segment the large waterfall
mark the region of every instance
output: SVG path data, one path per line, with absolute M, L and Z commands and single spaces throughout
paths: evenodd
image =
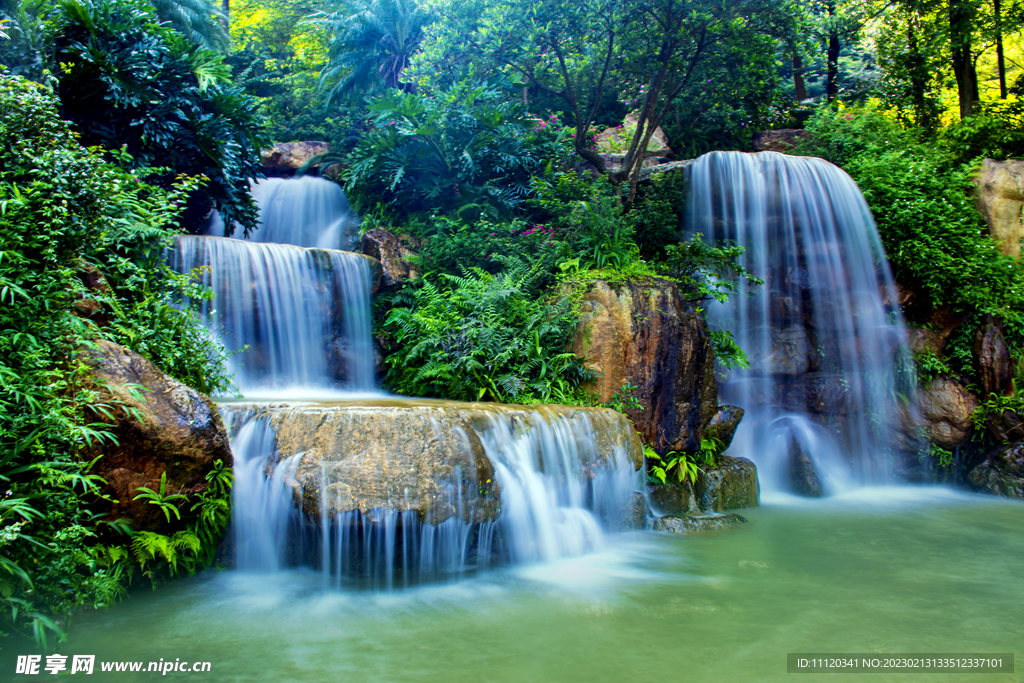
M 204 320 L 230 351 L 235 382 L 245 399 L 269 403 L 224 403 L 221 410 L 231 432 L 236 474 L 233 507 L 233 534 L 238 568 L 251 571 L 272 571 L 300 564 L 322 569 L 326 585 L 358 585 L 387 588 L 453 577 L 496 563 L 543 562 L 598 550 L 635 491 L 641 448 L 628 420 L 616 413 L 583 409 L 529 408 L 388 399 L 375 395 L 370 317 L 371 260 L 339 249 L 350 239 L 348 206 L 340 187 L 323 179 L 264 180 L 252 190 L 260 209 L 260 227 L 249 239 L 223 237 L 223 225 L 213 219 L 209 235 L 179 237 L 168 260 L 178 272 L 191 272 L 215 293 L 200 309 Z
M 720 388 L 720 399 L 748 410 L 730 452 L 752 459 L 758 466 L 763 488 L 769 491 L 787 490 L 793 457 L 811 457 L 826 494 L 860 482 L 883 482 L 891 478 L 901 405 L 913 404 L 914 381 L 900 368 L 911 368 L 905 330 L 893 281 L 872 216 L 856 184 L 842 170 L 822 160 L 771 153 L 714 152 L 700 157 L 690 168 L 688 231 L 703 234 L 710 243 L 732 243 L 746 249 L 739 261 L 765 284 L 753 288 L 742 280 L 728 302 L 708 305 L 710 323 L 730 331 L 749 356 L 749 370 L 733 370 Z

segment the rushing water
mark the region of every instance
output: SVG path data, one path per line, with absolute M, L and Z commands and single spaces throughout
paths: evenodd
M 893 281 L 872 216 L 856 184 L 842 170 L 823 160 L 770 153 L 716 152 L 702 156 L 690 167 L 689 232 L 703 234 L 710 242 L 738 244 L 746 250 L 738 261 L 765 284 L 751 287 L 743 279 L 727 303 L 712 302 L 708 309 L 711 323 L 730 331 L 749 356 L 750 370 L 734 370 L 720 388 L 720 402 L 738 405 L 747 411 L 730 453 L 751 458 L 758 466 L 763 487 L 769 493 L 786 489 L 791 452 L 797 447 L 813 459 L 827 494 L 869 482 L 891 481 L 895 446 L 899 441 L 899 400 L 913 405 L 914 380 L 898 371 L 912 366 Z
M 321 569 L 328 585 L 391 589 L 425 581 L 455 580 L 474 570 L 498 565 L 550 562 L 601 550 L 606 544 L 604 529 L 616 525 L 639 483 L 631 455 L 637 446 L 628 421 L 618 415 L 592 411 L 465 404 L 437 401 L 387 399 L 324 403 L 270 408 L 244 404 L 226 405 L 221 408 L 233 434 L 236 478 L 233 496 L 233 529 L 237 567 L 244 571 L 272 571 L 303 564 Z M 500 485 L 500 517 L 483 521 L 464 496 L 459 467 L 418 468 L 413 477 L 446 477 L 440 488 L 442 499 L 431 502 L 432 508 L 455 507 L 455 514 L 443 520 L 431 519 L 431 510 L 422 515 L 408 499 L 419 500 L 418 481 L 405 479 L 405 492 L 378 509 L 328 512 L 326 468 L 340 462 L 357 463 L 349 483 L 356 485 L 367 468 L 358 462 L 364 457 L 386 469 L 404 456 L 394 444 L 366 443 L 361 435 L 376 424 L 403 430 L 407 436 L 422 432 L 424 441 L 454 430 L 465 443 L 478 439 Z M 296 473 L 304 456 L 319 462 L 324 476 L 306 483 L 321 495 L 319 517 L 299 513 L 295 501 L 303 498 L 303 486 Z M 305 432 L 311 431 L 318 450 L 284 455 L 273 425 L 289 424 Z M 382 471 L 373 488 L 388 486 Z M 380 449 L 380 460 L 363 449 Z
M 1024 587 L 1018 574 L 1024 551 L 1024 504 L 938 489 L 863 489 L 856 494 L 745 510 L 749 525 L 702 538 L 640 533 L 615 538 L 598 553 L 554 563 L 494 570 L 451 584 L 431 585 L 398 592 L 324 591 L 317 572 L 285 571 L 274 575 L 220 572 L 171 583 L 155 592 L 143 588 L 122 604 L 78 617 L 61 654 L 96 654 L 99 661 L 176 659 L 211 662 L 212 670 L 195 678 L 217 683 L 358 681 L 362 683 L 510 682 L 737 681 L 788 681 L 787 652 L 1017 652 L 1024 650 Z M 1020 661 L 1014 674 L 886 674 L 838 676 L 843 680 L 1020 682 Z M 130 683 L 153 680 L 155 675 L 122 673 L 92 680 Z M 836 674 L 802 674 L 799 681 L 836 681 Z
M 202 268 L 198 279 L 215 293 L 212 301 L 202 301 L 201 314 L 205 324 L 215 331 L 232 355 L 229 364 L 237 387 L 246 396 L 265 395 L 280 398 L 289 390 L 301 393 L 345 386 L 349 391 L 368 391 L 374 387 L 370 313 L 371 270 L 368 260 L 360 255 L 334 250 L 310 249 L 278 244 L 256 243 L 238 239 L 203 236 L 179 236 L 169 257 L 171 267 L 182 273 Z

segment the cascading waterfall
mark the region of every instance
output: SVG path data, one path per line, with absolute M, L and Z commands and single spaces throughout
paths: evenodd
M 304 176 L 290 179 L 276 178 L 262 179 L 252 184 L 251 193 L 260 208 L 259 227 L 246 238 L 255 242 L 285 244 L 326 249 L 353 249 L 357 221 L 351 212 L 344 192 L 338 184 L 322 178 Z M 215 212 L 207 232 L 213 236 L 224 236 L 224 223 Z M 238 236 L 241 230 L 237 225 L 234 234 Z
M 893 280 L 870 212 L 856 184 L 842 170 L 820 159 L 761 153 L 715 152 L 703 156 L 690 166 L 688 232 L 702 233 L 710 243 L 732 243 L 745 247 L 740 262 L 765 284 L 752 287 L 742 280 L 728 302 L 708 305 L 711 324 L 730 330 L 751 361 L 749 370 L 733 370 L 719 389 L 722 400 L 748 410 L 730 451 L 756 462 L 765 491 L 786 490 L 794 450 L 811 457 L 827 494 L 859 482 L 883 482 L 892 476 L 901 397 L 913 397 L 914 380 L 898 368 L 912 367 Z
M 371 270 L 366 258 L 353 253 L 203 236 L 179 236 L 169 258 L 170 266 L 181 273 L 203 268 L 198 279 L 215 293 L 214 300 L 200 303 L 203 322 L 216 332 L 227 349 L 236 353 L 229 361 L 236 385 L 244 395 L 265 394 L 272 390 L 277 398 L 284 389 L 309 395 L 308 390 L 337 388 L 343 384 L 350 391 L 369 391 L 373 389 L 373 361 L 369 309 Z
M 458 497 L 460 472 L 454 470 L 447 485 L 450 499 L 457 501 L 456 514 L 439 523 L 394 500 L 392 506 L 327 514 L 327 486 L 322 485 L 314 495 L 321 496 L 318 515 L 304 515 L 295 504 L 307 493 L 295 476 L 305 452 L 282 457 L 272 421 L 251 405 L 225 405 L 222 412 L 233 436 L 231 445 L 236 458 L 235 511 L 235 545 L 239 570 L 266 571 L 305 564 L 322 570 L 328 586 L 356 585 L 386 590 L 426 581 L 455 580 L 471 571 L 499 564 L 546 562 L 600 550 L 605 544 L 605 529 L 616 526 L 635 489 L 637 476 L 629 456 L 633 436 L 626 420 L 580 419 L 542 408 L 530 412 L 530 423 L 507 419 L 497 407 L 484 408 L 475 431 L 502 487 L 500 517 L 476 522 L 469 502 Z M 409 402 L 420 420 L 442 420 L 428 402 Z M 348 429 L 336 423 L 346 421 L 346 413 L 338 412 L 331 431 Z
M 224 404 L 221 411 L 229 425 L 235 462 L 233 532 L 238 568 L 250 571 L 273 571 L 292 566 L 310 565 L 322 569 L 326 585 L 355 584 L 389 589 L 417 582 L 449 579 L 495 563 L 543 562 L 596 550 L 604 545 L 604 531 L 636 489 L 634 468 L 627 454 L 633 436 L 624 420 L 570 420 L 554 411 L 528 410 L 530 417 L 508 421 L 481 408 L 476 433 L 502 491 L 500 515 L 481 521 L 467 508 L 456 467 L 442 487 L 458 512 L 441 520 L 399 498 L 379 507 L 329 512 L 328 486 L 302 488 L 300 469 L 309 455 L 300 451 L 283 457 L 274 426 L 256 404 L 244 409 L 237 404 Z M 263 400 L 337 398 L 373 390 L 373 354 L 369 314 L 371 273 L 367 258 L 335 249 L 346 244 L 350 219 L 344 194 L 338 186 L 317 178 L 263 180 L 252 187 L 260 209 L 260 227 L 247 239 L 223 237 L 223 226 L 214 219 L 208 236 L 179 236 L 168 261 L 178 272 L 194 272 L 216 295 L 200 307 L 204 321 L 235 354 L 230 361 L 236 384 L 245 397 Z M 317 513 L 302 513 L 302 497 L 321 496 Z M 330 420 L 354 419 L 342 407 Z M 421 420 L 437 420 L 426 411 Z

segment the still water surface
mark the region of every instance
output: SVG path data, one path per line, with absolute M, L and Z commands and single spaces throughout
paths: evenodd
M 1024 681 L 1024 504 L 936 488 L 867 489 L 825 501 L 777 500 L 743 513 L 751 522 L 744 527 L 697 538 L 638 532 L 613 537 L 603 552 L 555 564 L 492 571 L 453 583 L 392 592 L 323 592 L 321 575 L 301 570 L 262 575 L 222 572 L 179 581 L 153 592 L 141 591 L 111 609 L 78 617 L 61 654 L 97 654 L 97 661 L 176 659 L 212 662 L 210 674 L 97 673 L 85 680 L 121 682 L 188 679 L 206 681 L 477 683 L 529 682 L 812 681 Z M 1015 652 L 1018 660 L 1015 674 L 786 674 L 786 652 L 947 652 Z

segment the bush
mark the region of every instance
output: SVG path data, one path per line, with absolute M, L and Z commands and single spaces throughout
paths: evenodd
M 495 276 L 479 268 L 465 271 L 463 277 L 441 274 L 436 282 L 428 280 L 420 287 L 407 289 L 387 319 L 383 329 L 393 335 L 400 348 L 388 357 L 387 386 L 400 393 L 460 400 L 492 400 L 502 402 L 574 402 L 583 381 L 593 378 L 574 354 L 563 351 L 571 339 L 576 321 L 567 298 L 545 302 L 534 287 L 539 273 L 516 256 L 499 258 L 506 268 Z
M 185 180 L 171 192 L 143 183 L 139 176 L 104 163 L 98 151 L 83 148 L 57 113 L 57 101 L 39 85 L 0 72 L 0 330 L 0 383 L 0 478 L 6 491 L 0 506 L 0 625 L 44 640 L 47 631 L 60 633 L 61 621 L 79 608 L 104 606 L 120 596 L 138 566 L 129 557 L 132 530 L 102 517 L 109 504 L 100 493 L 103 483 L 83 457 L 111 439 L 104 422 L 112 407 L 101 405 L 80 355 L 93 338 L 105 337 L 126 343 L 174 374 L 201 388 L 225 383 L 223 358 L 191 314 L 173 306 L 179 284 L 159 258 L 176 229 L 177 204 L 196 184 Z M 194 534 L 204 538 L 197 550 L 185 552 L 184 566 L 208 556 L 226 520 L 227 494 L 223 486 L 205 503 L 206 517 L 186 517 Z M 86 290 L 79 274 L 95 268 L 109 276 L 109 293 Z M 101 300 L 107 308 L 99 322 L 76 313 L 75 305 L 85 297 Z M 148 568 L 157 573 L 175 570 L 166 561 Z

